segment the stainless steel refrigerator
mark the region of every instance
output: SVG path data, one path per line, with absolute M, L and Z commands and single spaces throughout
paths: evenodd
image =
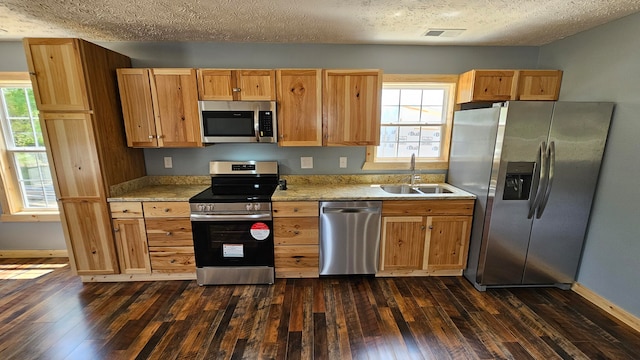
M 525 286 L 555 286 L 567 289 L 574 280 L 580 260 L 587 225 L 613 109 L 613 103 L 515 101 L 496 105 L 490 108 L 457 111 L 454 116 L 450 161 L 447 182 L 477 195 L 472 231 L 468 264 L 464 275 L 481 292 L 489 287 Z

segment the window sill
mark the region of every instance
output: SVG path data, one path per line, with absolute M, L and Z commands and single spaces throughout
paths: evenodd
M 398 170 L 409 171 L 409 162 L 365 162 L 361 170 Z M 431 162 L 416 162 L 415 170 L 444 170 L 448 169 L 448 162 L 444 161 L 435 161 Z
M 60 222 L 60 216 L 59 212 L 25 212 L 27 211 L 10 214 L 4 214 L 0 215 L 0 221 L 5 222 Z

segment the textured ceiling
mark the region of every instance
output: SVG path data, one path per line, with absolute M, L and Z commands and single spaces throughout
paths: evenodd
M 640 1 L 635 0 L 409 0 L 134 0 L 0 0 L 0 40 L 18 40 L 24 37 L 79 37 L 92 41 L 185 41 L 375 44 L 476 45 L 542 45 L 640 11 Z M 464 29 L 459 36 L 424 37 L 427 30 L 442 29 Z

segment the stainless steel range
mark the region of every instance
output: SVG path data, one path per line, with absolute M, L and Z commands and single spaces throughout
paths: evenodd
M 271 208 L 271 197 L 278 184 L 278 162 L 267 162 L 247 161 L 243 162 L 215 161 L 210 163 L 212 186 L 190 199 L 191 219 L 195 254 L 197 281 L 199 285 L 240 284 L 270 284 L 274 282 L 274 255 L 273 224 Z

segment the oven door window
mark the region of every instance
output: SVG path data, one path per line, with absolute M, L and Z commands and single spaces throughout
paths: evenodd
M 273 230 L 272 221 L 227 221 L 215 222 L 192 222 L 196 263 L 197 267 L 214 266 L 274 266 L 273 241 Z
M 212 137 L 219 136 L 242 136 L 255 137 L 254 112 L 252 111 L 203 111 L 202 114 L 204 136 Z

